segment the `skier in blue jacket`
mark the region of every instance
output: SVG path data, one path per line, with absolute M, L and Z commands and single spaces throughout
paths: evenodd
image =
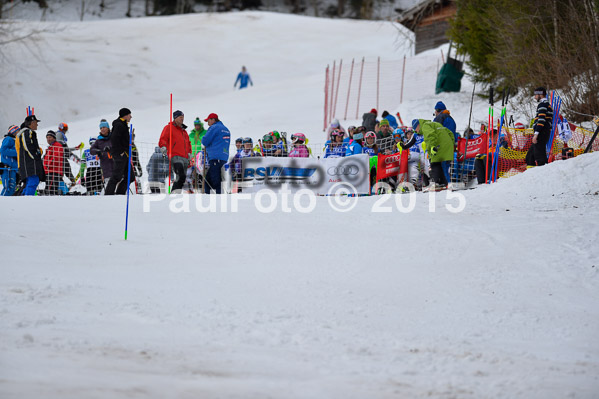
M 234 89 L 239 81 L 239 84 L 240 82 L 239 89 L 247 88 L 248 82 L 253 86 L 253 83 L 249 74 L 247 71 L 245 66 L 242 66 L 242 70 L 241 71 L 238 75 L 236 80 L 234 84 Z
M 212 113 L 204 120 L 208 123 L 209 127 L 205 135 L 202 139 L 202 143 L 206 149 L 209 169 L 207 173 L 206 180 L 205 193 L 209 194 L 211 189 L 215 190 L 217 194 L 221 194 L 221 170 L 229 158 L 230 136 L 230 132 L 219 119 L 217 114 Z
M 5 165 L 1 171 L 3 189 L 2 187 L 1 196 L 11 196 L 14 194 L 16 187 L 16 178 L 18 169 L 17 154 L 15 146 L 15 137 L 20 128 L 15 125 L 9 126 L 9 128 L 0 148 L 0 161 Z

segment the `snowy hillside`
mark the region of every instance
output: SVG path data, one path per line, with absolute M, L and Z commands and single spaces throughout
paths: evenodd
M 33 105 L 42 123 L 39 130 L 54 129 L 61 121 L 68 122 L 74 139 L 86 141 L 89 136 L 96 134 L 99 118 L 114 119 L 119 108 L 126 106 L 133 111 L 133 123 L 140 141 L 155 141 L 169 117 L 169 94 L 174 93 L 174 107 L 186 113 L 188 125 L 197 116 L 205 117 L 211 112 L 217 112 L 235 135 L 261 136 L 270 130 L 304 131 L 311 137 L 322 129 L 324 73 L 326 66 L 334 59 L 388 54 L 388 58 L 399 59 L 410 47 L 406 44 L 397 44 L 397 30 L 389 23 L 323 19 L 268 13 L 246 12 L 226 14 L 196 14 L 183 16 L 61 24 L 58 32 L 42 34 L 39 43 L 38 60 L 16 45 L 10 47 L 12 58 L 16 63 L 0 76 L 7 93 L 1 101 L 1 126 L 21 122 L 27 105 Z M 255 85 L 251 90 L 233 91 L 233 82 L 242 65 L 247 66 Z M 55 29 L 53 24 L 41 25 Z
M 125 198 L 109 197 L 0 197 L 2 261 L 0 268 L 0 398 L 275 398 L 596 399 L 599 388 L 599 258 L 597 254 L 599 203 L 598 153 L 560 161 L 469 191 L 413 194 L 414 210 L 404 214 L 410 195 L 358 198 L 354 209 L 346 213 L 335 211 L 348 197 L 316 197 L 312 212 L 284 211 L 284 195 L 275 196 L 277 205 L 272 213 L 260 213 L 257 197 L 221 196 L 208 213 L 209 196 L 131 196 L 129 239 L 124 241 Z M 302 131 L 315 143 L 322 142 L 324 69 L 332 60 L 382 56 L 398 60 L 411 51 L 389 23 L 331 20 L 256 12 L 61 23 L 56 33 L 41 33 L 35 57 L 12 45 L 6 55 L 17 63 L 1 71 L 0 127 L 22 122 L 27 105 L 35 106 L 42 133 L 64 121 L 70 124 L 69 142 L 84 141 L 97 134 L 100 118 L 115 119 L 119 108 L 130 107 L 139 142 L 152 146 L 169 118 L 169 93 L 174 93 L 174 108 L 184 110 L 186 124 L 216 111 L 234 135 L 257 138 L 271 130 Z M 434 103 L 444 100 L 462 132 L 467 125 L 472 85 L 464 78 L 462 93 L 434 95 L 426 88 L 414 86 L 390 112 L 400 111 L 405 120 L 431 117 Z M 410 60 L 419 70 L 406 79 L 425 82 L 442 51 L 435 49 Z M 233 91 L 233 82 L 242 64 L 247 66 L 256 85 L 244 91 Z M 485 120 L 488 104 L 475 98 L 473 121 Z M 238 212 L 229 211 L 238 200 Z

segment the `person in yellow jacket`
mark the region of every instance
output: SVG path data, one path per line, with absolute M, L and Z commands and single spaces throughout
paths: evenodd
M 435 183 L 435 189 L 442 189 L 447 187 L 448 182 L 443 171 L 442 161 L 453 161 L 454 148 L 455 144 L 455 139 L 453 134 L 450 130 L 439 123 L 429 121 L 422 119 L 413 119 L 412 126 L 415 131 L 423 135 L 424 140 L 429 155 L 431 180 Z

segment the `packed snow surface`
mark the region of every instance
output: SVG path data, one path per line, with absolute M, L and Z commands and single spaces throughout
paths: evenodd
M 260 213 L 258 197 L 221 196 L 208 213 L 209 196 L 131 196 L 128 241 L 124 241 L 125 197 L 0 197 L 2 263 L 0 267 L 0 397 L 5 398 L 388 398 L 596 398 L 599 390 L 599 262 L 596 245 L 599 239 L 599 154 L 589 154 L 534 169 L 492 185 L 469 191 L 413 194 L 414 209 L 404 214 L 410 195 L 359 198 L 350 212 L 335 212 L 330 202 L 347 198 L 317 197 L 312 212 L 302 214 L 288 197 L 276 196 L 277 205 L 271 213 Z M 258 137 L 274 128 L 322 135 L 323 74 L 326 63 L 341 57 L 405 54 L 396 48 L 396 29 L 380 23 L 336 21 L 263 13 L 235 13 L 66 24 L 65 31 L 46 35 L 40 51 L 49 62 L 46 68 L 21 57 L 27 67 L 3 73 L 2 122 L 21 123 L 26 105 L 35 105 L 42 132 L 67 118 L 75 143 L 96 134 L 99 118 L 114 119 L 121 106 L 131 107 L 136 132 L 142 141 L 155 142 L 169 115 L 169 93 L 189 119 L 217 111 L 234 135 Z M 463 93 L 419 97 L 412 92 L 400 109 L 405 119 L 429 115 L 439 98 L 446 102 L 462 131 L 468 122 L 471 84 L 465 80 Z M 233 81 L 241 65 L 247 65 L 256 86 L 243 91 L 233 91 Z M 485 117 L 486 104 L 476 99 L 473 119 Z M 237 212 L 232 212 L 234 198 L 239 198 Z

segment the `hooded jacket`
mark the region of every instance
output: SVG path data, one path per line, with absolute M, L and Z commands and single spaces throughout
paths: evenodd
M 419 120 L 420 126 L 420 133 L 422 133 L 426 147 L 429 152 L 429 158 L 431 163 L 435 162 L 452 161 L 454 152 L 454 134 L 447 128 L 436 122 L 432 122 L 422 119 Z M 430 150 L 438 146 L 435 156 L 431 154 Z

